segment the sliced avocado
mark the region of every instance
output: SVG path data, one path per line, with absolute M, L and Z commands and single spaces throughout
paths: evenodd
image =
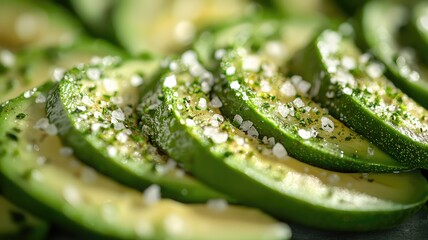
M 269 54 L 274 61 L 278 64 L 282 64 L 289 60 L 295 53 L 298 50 L 306 46 L 316 33 L 322 26 L 327 24 L 327 19 L 320 17 L 295 17 L 279 18 L 267 13 L 260 13 L 225 24 L 220 24 L 204 31 L 200 35 L 194 42 L 193 47 L 204 66 L 210 70 L 216 70 L 218 67 L 218 61 L 224 53 L 224 49 L 232 47 L 241 46 Z
M 0 46 L 16 50 L 25 48 L 38 47 L 65 46 L 73 44 L 82 34 L 82 28 L 69 14 L 69 13 L 60 7 L 48 1 L 14 0 L 0 0 Z
M 166 54 L 175 53 L 182 50 L 186 47 L 191 44 L 198 31 L 206 26 L 226 20 L 237 19 L 241 16 L 252 11 L 255 6 L 248 0 L 238 0 L 234 1 L 224 0 L 194 0 L 190 1 L 186 0 L 159 0 L 155 1 L 147 0 L 128 0 L 118 2 L 117 7 L 113 14 L 113 23 L 116 33 L 118 39 L 126 50 L 132 54 L 136 55 L 149 51 L 161 54 Z
M 295 73 L 299 74 L 312 83 L 314 95 L 328 109 L 331 114 L 373 142 L 381 149 L 388 153 L 398 161 L 411 167 L 428 168 L 428 111 L 422 107 L 396 87 L 383 74 L 384 68 L 382 64 L 370 58 L 370 54 L 362 54 L 356 47 L 353 41 L 339 32 L 331 30 L 324 30 L 315 40 L 301 55 L 296 57 L 293 64 Z
M 363 37 L 370 50 L 385 66 L 387 70 L 387 76 L 398 87 L 404 92 L 424 107 L 428 109 L 428 68 L 420 63 L 415 53 L 408 47 L 404 46 L 399 43 L 400 27 L 406 23 L 407 13 L 405 5 L 397 3 L 393 1 L 371 1 L 363 7 L 360 19 L 361 31 L 359 32 Z M 411 34 L 406 36 L 413 37 Z
M 313 102 L 309 96 L 310 83 L 296 76 L 287 78 L 279 72 L 279 66 L 270 60 L 270 56 L 259 53 L 252 53 L 243 48 L 238 48 L 227 53 L 221 62 L 221 71 L 223 80 L 215 93 L 219 96 L 223 103 L 221 111 L 231 120 L 237 117 L 249 121 L 257 131 L 252 131 L 246 127 L 244 123 L 239 124 L 241 129 L 247 128 L 248 133 L 252 133 L 257 138 L 273 138 L 284 146 L 290 155 L 300 160 L 322 168 L 339 171 L 356 172 L 390 172 L 410 169 L 406 164 L 401 164 L 375 146 L 362 136 L 346 126 L 338 120 L 329 115 L 327 110 L 322 108 L 320 104 Z
M 225 198 L 225 196 L 205 186 L 179 168 L 174 160 L 158 153 L 156 148 L 151 145 L 138 126 L 138 119 L 134 111 L 139 99 L 139 89 L 149 85 L 152 78 L 159 68 L 159 60 L 150 61 L 132 60 L 123 62 L 119 61 L 106 65 L 102 63 L 108 62 L 108 58 L 104 58 L 97 64 L 80 66 L 67 72 L 58 86 L 48 98 L 47 109 L 49 119 L 60 129 L 59 134 L 66 144 L 73 149 L 77 157 L 105 174 L 129 186 L 142 190 L 153 184 L 160 185 L 163 196 L 186 202 L 205 202 L 210 199 Z
M 23 210 L 19 208 L 0 195 L 0 239 L 32 240 L 42 240 L 46 238 L 48 230 L 48 224 L 36 218 L 30 214 Z
M 394 174 L 340 173 L 322 169 L 303 163 L 288 156 L 281 143 L 264 144 L 235 127 L 222 116 L 219 109 L 223 104 L 215 94 L 210 98 L 209 92 L 215 81 L 213 74 L 203 68 L 194 52 L 188 50 L 180 58 L 170 61 L 157 89 L 144 97 L 139 108 L 142 118 L 143 127 L 148 133 L 154 143 L 179 162 L 199 179 L 246 204 L 257 207 L 281 219 L 291 220 L 311 227 L 336 230 L 359 231 L 383 228 L 397 224 L 421 207 L 427 199 L 428 187 L 426 179 L 418 172 Z
M 124 239 L 286 239 L 290 237 L 289 227 L 257 210 L 235 206 L 229 206 L 216 202 L 212 204 L 186 205 L 170 200 L 158 199 L 158 194 L 152 190 L 142 193 L 121 185 L 99 174 L 91 168 L 80 163 L 62 143 L 56 133 L 63 130 L 48 121 L 45 110 L 45 103 L 35 102 L 41 94 L 47 96 L 53 84 L 49 82 L 29 95 L 22 95 L 6 104 L 0 114 L 0 185 L 4 195 L 21 207 L 83 237 L 94 238 Z M 157 185 L 152 185 L 155 190 Z
M 424 61 L 427 66 L 428 64 L 428 55 L 426 54 L 428 51 L 428 3 L 425 1 L 420 1 L 412 7 L 412 9 L 409 24 L 408 22 L 407 27 L 410 31 L 408 39 L 414 46 L 419 57 Z
M 102 40 L 86 39 L 79 40 L 75 45 L 66 47 L 56 47 L 22 51 L 17 53 L 6 49 L 0 51 L 0 56 L 4 54 L 6 60 L 11 66 L 5 71 L 0 74 L 0 102 L 15 98 L 25 91 L 30 90 L 42 84 L 50 79 L 59 80 L 66 69 L 78 64 L 91 62 L 91 60 L 98 61 L 100 57 L 111 55 L 120 56 L 126 59 L 126 54 L 110 44 Z

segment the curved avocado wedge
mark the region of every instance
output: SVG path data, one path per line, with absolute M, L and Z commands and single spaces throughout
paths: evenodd
M 285 149 L 280 143 L 264 144 L 236 128 L 221 115 L 219 109 L 222 103 L 216 95 L 210 98 L 209 89 L 214 83 L 214 76 L 200 65 L 194 52 L 188 51 L 179 59 L 174 59 L 169 64 L 169 69 L 161 79 L 157 89 L 143 98 L 139 110 L 142 115 L 143 128 L 149 133 L 152 141 L 179 162 L 199 179 L 246 204 L 257 207 L 281 219 L 291 220 L 311 227 L 336 230 L 359 231 L 383 228 L 397 224 L 422 206 L 427 199 L 428 187 L 426 179 L 418 172 L 412 172 L 395 174 L 339 173 L 318 168 L 304 163 L 287 156 Z
M 270 56 L 259 53 L 252 53 L 243 48 L 239 48 L 227 52 L 221 63 L 222 80 L 220 86 L 215 93 L 224 102 L 221 111 L 230 119 L 239 118 L 247 121 L 239 124 L 241 129 L 245 129 L 257 138 L 268 138 L 272 137 L 278 142 L 282 144 L 290 155 L 304 162 L 326 169 L 349 172 L 388 172 L 410 170 L 408 166 L 401 164 L 375 146 L 359 134 L 347 127 L 338 120 L 329 115 L 327 111 L 310 99 L 309 92 L 310 84 L 296 76 L 287 79 L 279 70 L 279 66 L 270 60 Z M 257 131 L 251 131 L 246 126 L 249 121 Z
M 79 162 L 61 142 L 59 137 L 55 135 L 55 126 L 47 120 L 44 103 L 36 103 L 36 99 L 42 94 L 46 96 L 53 85 L 49 82 L 28 97 L 22 95 L 6 104 L 0 115 L 0 183 L 4 195 L 23 208 L 81 236 L 86 236 L 91 239 L 237 239 L 287 239 L 290 235 L 290 228 L 257 210 L 239 207 L 215 204 L 186 205 L 170 200 L 159 200 L 155 190 L 142 193 L 114 182 Z
M 0 54 L 4 54 L 7 56 L 2 59 L 9 59 L 10 65 L 6 70 L 0 73 L 0 102 L 14 98 L 26 91 L 41 85 L 49 79 L 60 80 L 65 70 L 75 65 L 99 60 L 100 57 L 111 55 L 120 56 L 126 59 L 126 54 L 110 44 L 102 40 L 89 39 L 85 38 L 80 40 L 74 45 L 65 47 L 54 47 L 16 52 L 6 49 L 0 50 Z
M 21 239 L 32 240 L 41 240 L 46 239 L 47 234 L 49 229 L 48 224 L 34 217 L 25 211 L 19 208 L 0 195 L 0 239 L 13 239 L 17 240 Z
M 424 107 L 428 109 L 428 67 L 419 63 L 417 57 L 399 43 L 400 27 L 402 26 L 407 14 L 405 6 L 393 1 L 371 1 L 363 7 L 360 21 L 361 29 L 360 33 L 363 37 L 367 45 L 373 53 L 380 61 L 384 63 L 387 70 L 387 76 L 398 87 L 404 92 Z M 411 34 L 407 37 L 413 37 Z
M 428 3 L 425 1 L 420 1 L 412 7 L 412 11 L 411 13 L 410 20 L 407 26 L 410 30 L 410 35 L 409 37 L 413 45 L 416 49 L 419 57 L 424 61 L 427 66 L 428 64 L 428 57 L 426 53 L 428 52 Z
M 234 1 L 224 0 L 194 0 L 190 3 L 186 0 L 160 0 L 156 1 L 146 0 L 126 0 L 128 1 L 119 1 L 113 13 L 113 25 L 115 29 L 117 38 L 124 48 L 133 55 L 137 55 L 149 51 L 159 54 L 169 54 L 179 52 L 190 45 L 200 29 L 215 23 L 232 19 L 237 19 L 246 14 L 250 10 L 255 8 L 249 0 L 238 0 Z
M 14 0 L 0 0 L 0 46 L 16 50 L 34 47 L 68 46 L 73 44 L 78 38 L 82 36 L 83 29 L 78 23 L 67 11 L 56 5 L 48 1 Z
M 224 49 L 232 47 L 243 46 L 247 48 L 256 49 L 264 53 L 269 54 L 274 61 L 278 64 L 282 64 L 286 62 L 294 55 L 296 51 L 307 45 L 313 38 L 320 27 L 327 24 L 327 18 L 310 16 L 304 17 L 288 17 L 280 18 L 271 14 L 263 13 L 259 13 L 254 15 L 225 24 L 220 24 L 210 29 L 203 31 L 193 44 L 193 48 L 196 52 L 202 64 L 207 68 L 214 71 L 218 68 L 218 61 L 224 53 Z
M 160 185 L 163 196 L 186 202 L 205 202 L 210 199 L 225 198 L 225 196 L 203 185 L 176 166 L 175 161 L 158 153 L 156 148 L 150 144 L 138 126 L 138 119 L 134 111 L 135 106 L 138 101 L 139 88 L 143 88 L 150 84 L 150 80 L 159 68 L 159 60 L 144 61 L 138 60 L 116 61 L 108 57 L 101 60 L 99 64 L 79 66 L 67 72 L 53 93 L 49 95 L 47 105 L 48 118 L 58 127 L 60 136 L 69 147 L 73 148 L 77 157 L 101 172 L 129 186 L 142 190 L 152 184 Z M 107 61 L 111 61 L 110 65 L 103 65 Z
M 373 142 L 381 149 L 392 156 L 398 161 L 411 167 L 428 169 L 428 111 L 422 107 L 396 87 L 383 75 L 383 65 L 371 59 L 369 54 L 361 54 L 351 39 L 334 30 L 324 30 L 315 40 L 304 53 L 297 57 L 293 63 L 295 73 L 302 75 L 304 79 L 311 81 L 316 98 L 329 110 L 330 114 L 339 119 Z M 305 66 L 300 64 L 305 61 Z

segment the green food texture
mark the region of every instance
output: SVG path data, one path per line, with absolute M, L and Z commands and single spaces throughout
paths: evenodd
M 184 240 L 287 239 L 425 239 L 428 234 L 428 181 L 428 5 L 426 1 L 252 0 L 93 0 L 0 0 L 0 239 L 180 239 Z

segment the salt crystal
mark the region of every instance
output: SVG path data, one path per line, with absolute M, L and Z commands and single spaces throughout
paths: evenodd
M 250 136 L 256 138 L 258 138 L 259 134 L 255 127 L 253 126 L 252 126 L 248 129 L 247 134 Z
M 160 201 L 161 197 L 161 190 L 159 185 L 154 184 L 152 185 L 151 185 L 147 188 L 145 190 L 143 194 L 144 198 L 144 201 L 146 205 L 151 206 L 155 204 Z
M 291 110 L 287 107 L 283 105 L 279 105 L 281 106 L 278 106 L 278 111 L 282 117 L 287 117 L 290 111 Z
M 272 154 L 273 153 L 275 157 L 280 158 L 280 159 L 286 157 L 288 154 L 286 150 L 282 144 L 281 143 L 277 143 L 273 146 L 272 150 Z
M 36 99 L 35 102 L 38 103 L 45 103 L 46 101 L 46 96 L 42 95 L 44 94 L 39 94 Z
M 245 121 L 243 121 L 240 126 L 240 129 L 245 132 L 249 130 L 251 126 L 252 128 L 253 124 L 251 121 L 247 120 Z
M 311 138 L 311 132 L 303 129 L 299 129 L 298 131 L 298 135 L 302 138 L 306 140 L 307 139 Z
M 238 81 L 232 81 L 234 82 L 230 83 L 230 88 L 236 90 L 238 90 L 240 87 L 240 85 Z
M 124 121 L 125 119 L 125 115 L 123 111 L 121 111 L 123 110 L 119 108 L 113 111 L 112 112 L 111 118 L 112 116 L 112 118 L 117 120 L 120 121 Z
M 324 116 L 321 119 L 321 125 L 322 129 L 330 133 L 334 131 L 334 124 L 332 120 Z
M 296 108 L 301 108 L 305 106 L 305 105 L 301 98 L 297 98 L 293 101 L 293 105 L 294 104 Z
M 258 72 L 260 69 L 261 61 L 259 57 L 251 55 L 243 58 L 242 69 L 248 71 L 254 72 Z
M 206 109 L 207 107 L 207 102 L 205 98 L 200 98 L 198 102 L 198 107 L 201 109 Z
M 142 77 L 138 75 L 132 75 L 130 80 L 131 86 L 136 87 L 141 86 L 139 85 L 143 84 L 144 81 Z
M 86 73 L 87 77 L 91 80 L 99 80 L 101 75 L 101 71 L 99 69 L 95 68 L 89 68 Z
M 177 84 L 176 78 L 175 75 L 171 75 L 166 77 L 163 85 L 168 88 L 172 88 L 176 86 Z
M 217 108 L 219 108 L 223 106 L 223 105 L 220 99 L 216 96 L 214 96 L 211 101 L 210 103 L 212 107 Z
M 64 157 L 68 157 L 73 155 L 73 149 L 70 147 L 62 147 L 60 150 L 60 155 Z
M 185 122 L 186 122 L 186 126 L 191 127 L 197 126 L 196 125 L 196 124 L 194 120 L 193 119 L 187 118 Z
M 237 69 L 233 66 L 231 66 L 227 68 L 226 71 L 226 75 L 228 75 L 229 76 L 234 74 L 236 70 Z
M 280 91 L 284 96 L 289 97 L 294 97 L 296 94 L 296 90 L 294 86 L 291 82 L 287 81 L 281 85 L 280 90 Z
M 235 122 L 239 125 L 241 125 L 243 121 L 243 118 L 239 115 L 238 114 L 234 116 L 233 121 L 234 122 Z
M 70 204 L 74 206 L 75 206 L 81 203 L 82 201 L 82 199 L 79 191 L 75 186 L 71 185 L 68 185 L 64 187 L 63 192 L 63 196 L 66 201 Z
M 210 122 L 213 127 L 219 127 L 222 122 L 224 121 L 224 117 L 222 115 L 218 114 L 214 114 L 212 117 Z
M 220 212 L 224 211 L 228 208 L 228 204 L 226 200 L 222 199 L 211 199 L 207 201 L 207 207 L 212 210 Z

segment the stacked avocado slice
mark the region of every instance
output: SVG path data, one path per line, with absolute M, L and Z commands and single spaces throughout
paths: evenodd
M 425 71 L 428 28 L 428 6 L 422 2 L 405 6 L 399 2 L 375 1 L 346 4 L 313 0 L 303 4 L 298 1 L 190 1 L 124 1 L 98 0 L 99 9 L 83 1 L 42 2 L 0 0 L 0 17 L 14 24 L 4 26 L 0 39 L 0 219 L 0 238 L 17 239 L 54 239 L 63 237 L 109 239 L 290 239 L 296 229 L 298 238 L 305 232 L 315 231 L 318 237 L 329 231 L 359 238 L 362 232 L 373 232 L 374 236 L 406 228 L 400 223 L 424 222 L 420 218 L 428 199 L 428 182 L 423 173 L 428 169 L 428 113 L 426 101 Z

